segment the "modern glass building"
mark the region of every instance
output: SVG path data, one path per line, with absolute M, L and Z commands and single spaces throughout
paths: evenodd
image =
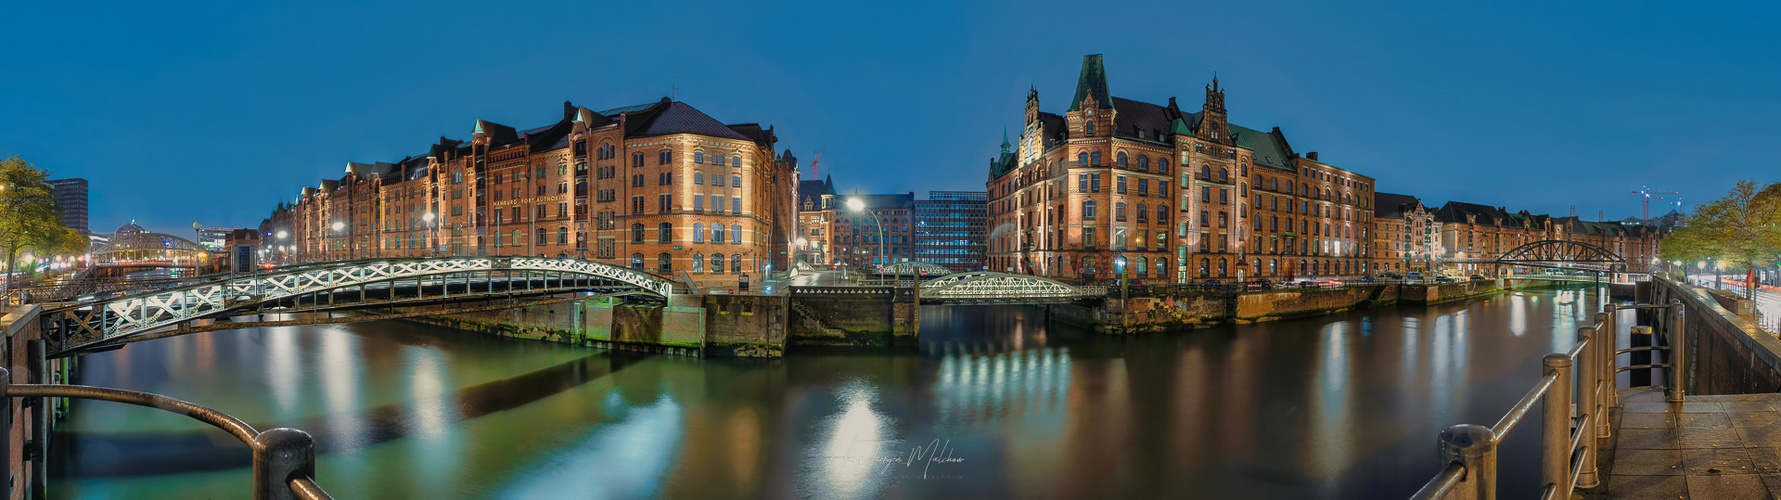
M 915 200 L 913 260 L 935 264 L 959 272 L 985 270 L 986 261 L 987 191 L 930 191 L 926 200 Z

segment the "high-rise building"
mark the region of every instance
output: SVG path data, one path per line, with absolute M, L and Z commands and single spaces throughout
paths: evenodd
M 85 178 L 52 179 L 46 182 L 53 188 L 59 217 L 65 226 L 85 234 L 89 234 L 88 182 Z
M 469 141 L 442 138 L 425 152 L 393 163 L 348 163 L 342 178 L 302 189 L 294 203 L 281 202 L 260 228 L 270 262 L 341 260 L 352 258 L 442 255 L 516 255 L 576 257 L 645 270 L 701 285 L 733 285 L 741 276 L 758 282 L 766 271 L 788 267 L 794 236 L 796 188 L 795 157 L 774 154 L 775 130 L 752 123 L 726 125 L 687 104 L 665 98 L 656 102 L 596 111 L 565 102 L 561 121 L 525 130 L 477 119 Z
M 1360 275 L 1370 260 L 1366 229 L 1370 226 L 1373 179 L 1319 161 L 1317 153 L 1297 154 L 1277 127 L 1268 133 L 1228 123 L 1224 91 L 1216 77 L 1205 89 L 1205 100 L 1200 112 L 1184 111 L 1172 97 L 1163 105 L 1111 96 L 1101 55 L 1085 56 L 1073 97 L 1063 115 L 1040 111 L 1037 88 L 1027 94 L 1024 125 L 1017 145 L 1004 138 L 1000 156 L 991 159 L 989 174 L 989 264 L 990 270 L 1096 281 L 1112 278 L 1123 261 L 1128 277 L 1160 281 Z
M 930 191 L 926 200 L 915 200 L 913 260 L 935 264 L 959 272 L 984 270 L 986 263 L 987 192 L 978 191 Z

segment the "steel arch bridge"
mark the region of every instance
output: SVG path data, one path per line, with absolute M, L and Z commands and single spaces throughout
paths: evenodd
M 881 268 L 880 272 L 885 274 L 904 275 L 921 275 L 940 276 L 952 274 L 955 272 L 942 266 L 925 262 L 908 261 L 904 262 L 900 262 Z
M 969 272 L 952 274 L 923 283 L 919 296 L 922 300 L 955 303 L 1019 303 L 1066 302 L 1080 299 L 1104 297 L 1107 292 L 1104 286 L 1073 286 L 1043 277 L 992 272 Z
M 40 324 L 50 357 L 82 350 L 194 320 L 255 313 L 271 307 L 295 311 L 322 311 L 400 304 L 435 303 L 572 292 L 626 290 L 662 297 L 686 291 L 682 284 L 650 273 L 598 262 L 564 258 L 503 257 L 448 257 L 364 260 L 308 265 L 255 276 L 221 277 L 189 285 L 110 298 L 96 297 L 81 301 L 46 305 Z
M 1620 256 L 1604 248 L 1584 242 L 1561 240 L 1542 240 L 1528 243 L 1512 249 L 1495 259 L 1497 264 L 1534 267 L 1560 267 L 1606 271 L 1612 270 L 1615 265 L 1624 265 L 1626 261 Z

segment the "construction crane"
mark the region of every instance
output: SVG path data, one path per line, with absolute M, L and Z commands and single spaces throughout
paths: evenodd
M 1651 191 L 1648 187 L 1642 186 L 1640 190 L 1634 191 L 1631 193 L 1641 195 L 1642 207 L 1642 215 L 1641 219 L 1649 219 L 1649 201 L 1652 199 L 1663 199 L 1657 195 L 1670 194 L 1681 194 L 1678 192 L 1669 192 Z
M 821 180 L 821 177 L 818 172 L 816 168 L 820 160 L 820 157 L 822 153 L 824 148 L 819 148 L 819 152 L 816 152 L 815 157 L 812 162 L 811 167 L 813 179 L 817 180 Z
M 1680 213 L 1686 213 L 1687 205 L 1703 203 L 1707 203 L 1709 201 L 1683 201 L 1679 195 L 1676 200 L 1670 203 L 1676 207 L 1676 210 Z

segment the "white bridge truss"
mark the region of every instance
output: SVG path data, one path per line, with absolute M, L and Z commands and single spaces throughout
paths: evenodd
M 364 305 L 373 290 L 387 290 L 388 302 L 398 301 L 398 289 L 407 290 L 400 299 L 451 300 L 500 295 L 555 293 L 595 289 L 632 288 L 665 297 L 683 285 L 649 273 L 603 263 L 573 259 L 521 257 L 444 257 L 355 261 L 300 267 L 261 275 L 224 278 L 183 287 L 112 298 L 91 299 L 46 307 L 41 324 L 51 355 L 196 319 L 221 317 L 274 304 L 301 303 L 309 297 L 308 310 L 322 310 L 334 305 L 334 295 L 351 290 L 358 298 L 352 305 Z M 324 294 L 328 296 L 326 306 L 316 300 Z
M 922 284 L 920 298 L 930 300 L 973 302 L 1030 302 L 1036 300 L 1071 300 L 1106 296 L 1106 286 L 1073 286 L 1042 277 L 991 272 L 969 272 L 948 275 Z
M 933 276 L 940 276 L 954 274 L 952 270 L 932 263 L 912 261 L 900 262 L 881 268 L 880 272 L 885 274 L 904 275 L 915 275 L 919 274 Z

